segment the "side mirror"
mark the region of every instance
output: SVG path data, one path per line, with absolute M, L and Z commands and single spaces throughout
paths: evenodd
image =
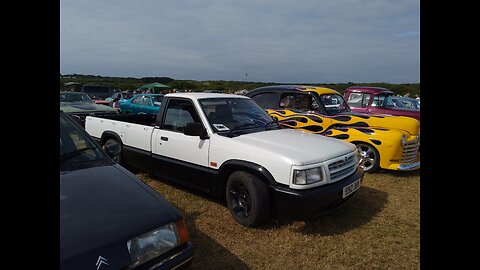
M 105 151 L 109 157 L 113 158 L 120 154 L 121 150 L 121 148 L 120 144 L 116 143 L 112 143 L 104 146 Z
M 202 123 L 188 123 L 184 125 L 184 131 L 183 133 L 188 136 L 199 136 L 201 140 L 206 139 L 208 139 L 209 138 L 207 132 Z

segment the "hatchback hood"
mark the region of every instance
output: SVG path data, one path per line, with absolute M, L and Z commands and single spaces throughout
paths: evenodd
M 129 256 L 127 246 L 127 241 L 164 225 L 178 217 L 179 214 L 173 206 L 154 191 L 140 181 L 132 174 L 117 164 L 76 170 L 60 173 L 60 262 L 81 269 L 93 269 L 99 255 L 107 259 L 111 267 L 129 265 Z M 87 261 L 91 261 L 91 265 L 81 265 Z

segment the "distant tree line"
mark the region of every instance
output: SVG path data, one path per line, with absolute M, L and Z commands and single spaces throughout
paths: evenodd
M 107 77 L 95 75 L 70 74 L 66 75 L 60 74 L 60 89 L 65 83 L 74 82 L 84 84 L 92 84 L 109 86 L 124 90 L 133 90 L 145 84 L 156 82 L 170 86 L 172 89 L 197 91 L 210 90 L 222 90 L 228 92 L 233 92 L 245 89 L 248 90 L 263 86 L 284 84 L 285 83 L 263 82 L 229 81 L 220 80 L 216 81 L 177 80 L 167 77 L 144 77 L 140 78 L 126 77 Z M 299 85 L 312 85 L 330 88 L 339 91 L 342 95 L 346 88 L 352 86 L 367 86 L 384 87 L 394 92 L 399 95 L 409 94 L 410 97 L 420 96 L 420 83 L 395 84 L 379 82 L 380 83 L 359 83 L 349 82 L 347 83 L 308 83 L 291 83 Z

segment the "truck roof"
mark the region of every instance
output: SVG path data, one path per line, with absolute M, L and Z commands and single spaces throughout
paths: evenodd
M 191 93 L 170 93 L 164 96 L 167 97 L 171 97 L 188 98 L 194 100 L 209 98 L 244 98 L 249 99 L 249 97 L 244 97 L 246 96 L 232 94 L 214 93 L 189 92 Z
M 346 88 L 346 91 L 359 92 L 366 92 L 374 94 L 379 94 L 384 93 L 391 94 L 395 94 L 394 92 L 386 88 L 379 87 L 361 86 L 353 86 Z

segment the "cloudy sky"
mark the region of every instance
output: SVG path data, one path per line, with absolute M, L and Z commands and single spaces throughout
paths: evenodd
M 391 83 L 415 83 L 420 81 L 419 0 L 214 0 L 61 0 L 60 29 L 60 74 L 85 74 L 128 77 L 166 76 L 176 79 L 209 80 L 227 80 L 290 83 L 386 82 Z

